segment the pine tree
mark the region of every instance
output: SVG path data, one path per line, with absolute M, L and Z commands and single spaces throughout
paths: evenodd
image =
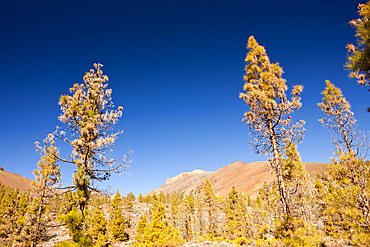
M 329 118 L 325 122 L 321 119 L 332 132 L 337 158 L 332 159 L 333 164 L 331 166 L 328 174 L 317 179 L 315 186 L 317 190 L 317 196 L 321 211 L 321 215 L 324 220 L 328 234 L 338 237 L 346 237 L 356 244 L 363 246 L 369 246 L 370 238 L 370 209 L 365 205 L 370 205 L 370 162 L 364 160 L 361 154 L 362 147 L 367 144 L 368 140 L 367 136 L 357 131 L 356 129 L 354 113 L 350 111 L 350 104 L 343 96 L 340 89 L 336 88 L 335 85 L 327 81 L 327 86 L 322 93 L 324 95 L 323 102 L 318 105 Z M 347 231 L 352 228 L 351 232 Z
M 166 202 L 165 200 L 165 205 L 170 205 L 172 197 L 171 193 L 166 193 L 165 198 Z
M 19 189 L 15 189 L 7 187 L 5 187 L 0 206 L 0 237 L 4 239 L 4 242 L 10 245 L 14 240 L 19 229 L 18 230 L 17 224 L 17 220 L 19 216 L 17 209 L 19 203 L 20 193 Z
M 111 97 L 113 91 L 107 88 L 108 77 L 101 70 L 102 64 L 94 64 L 95 70 L 93 68 L 83 76 L 84 83 L 80 84 L 76 83 L 70 90 L 73 96 L 67 95 L 61 95 L 59 102 L 62 112 L 58 119 L 66 126 L 66 132 L 58 127 L 53 133 L 48 135 L 43 144 L 35 143 L 37 150 L 46 155 L 46 156 L 53 155 L 56 160 L 76 165 L 76 171 L 73 177 L 73 185 L 68 189 L 77 190 L 78 207 L 83 217 L 85 208 L 90 197 L 90 192 L 95 189 L 93 186 L 93 181 L 100 181 L 108 179 L 113 172 L 122 173 L 125 169 L 130 161 L 130 151 L 123 159 L 108 159 L 115 144 L 118 137 L 122 132 L 121 131 L 114 133 L 112 129 L 122 115 L 123 108 L 121 106 L 116 110 L 112 110 L 113 104 Z M 50 147 L 54 145 L 55 140 L 61 140 L 71 145 L 72 149 L 72 153 L 66 158 L 62 158 L 50 151 Z
M 30 209 L 33 202 L 32 198 L 27 191 L 22 193 L 18 189 L 14 190 L 13 188 L 7 188 L 6 192 L 9 194 L 4 197 L 3 205 L 0 205 L 2 207 L 5 209 L 0 215 L 1 218 L 0 223 L 4 225 L 5 229 L 8 228 L 8 233 L 4 236 L 8 244 L 17 244 L 21 243 L 25 245 L 30 246 L 33 232 L 34 228 L 33 225 L 36 221 L 30 222 L 28 220 L 28 216 L 30 213 Z M 34 211 L 32 215 L 33 216 L 38 215 Z M 26 236 L 25 232 L 29 232 Z M 0 227 L 0 233 L 2 228 Z M 12 215 L 7 215 L 9 213 Z M 10 206 L 14 208 L 10 208 Z
M 324 96 L 322 102 L 318 104 L 319 108 L 328 116 L 319 120 L 331 133 L 332 139 L 332 145 L 338 154 L 351 153 L 356 156 L 360 155 L 361 150 L 369 136 L 356 130 L 356 119 L 353 112 L 349 109 L 351 108 L 350 104 L 343 95 L 341 90 L 334 85 L 334 84 L 327 80 L 325 89 L 322 93 Z
M 16 240 L 26 246 L 32 246 L 30 245 L 36 246 L 37 242 L 35 242 L 35 236 L 37 236 L 37 240 L 38 241 L 42 240 L 47 235 L 47 230 L 46 226 L 49 220 L 48 218 L 49 212 L 48 208 L 45 206 L 41 207 L 43 211 L 40 211 L 41 197 L 35 197 L 31 199 L 31 198 L 25 200 L 24 203 L 27 203 L 27 206 L 24 206 L 24 213 L 18 217 L 17 222 L 18 227 L 19 225 L 19 231 L 17 234 Z M 37 229 L 37 235 L 36 234 L 36 227 Z M 42 224 L 39 223 L 42 222 Z
M 249 50 L 245 60 L 247 64 L 245 68 L 244 85 L 245 93 L 240 93 L 239 97 L 241 98 L 249 105 L 250 111 L 246 112 L 243 120 L 249 128 L 253 136 L 251 144 L 257 153 L 263 155 L 267 153 L 272 155 L 270 163 L 275 172 L 282 203 L 286 214 L 290 214 L 290 203 L 283 178 L 282 167 L 281 154 L 285 148 L 291 144 L 300 142 L 303 137 L 303 130 L 304 121 L 301 120 L 293 125 L 290 115 L 294 110 L 298 110 L 301 106 L 299 95 L 304 87 L 300 85 L 293 86 L 291 101 L 288 99 L 286 93 L 287 87 L 286 80 L 282 78 L 283 69 L 277 63 L 271 64 L 264 47 L 259 45 L 253 36 L 250 36 L 247 47 Z
M 74 199 L 73 198 L 73 193 L 68 191 L 64 193 L 63 192 L 60 204 L 58 211 L 58 215 L 64 215 L 71 211 L 73 207 L 74 208 L 77 208 L 77 205 Z
M 252 206 L 252 201 L 250 195 L 248 195 L 247 200 L 247 206 L 250 207 Z
M 359 84 L 364 85 L 370 85 L 370 76 L 369 72 L 370 68 L 370 41 L 369 37 L 370 33 L 370 1 L 365 4 L 359 4 L 358 6 L 360 18 L 349 21 L 350 25 L 356 29 L 356 35 L 355 35 L 358 39 L 357 47 L 352 44 L 348 44 L 347 46 L 349 54 L 348 60 L 345 67 L 351 71 L 350 77 L 357 78 Z
M 119 190 L 118 190 L 115 195 L 110 205 L 110 212 L 111 216 L 113 216 L 115 211 L 117 210 L 121 210 L 122 208 L 122 198 L 120 194 Z
M 152 196 L 151 195 L 147 195 L 144 199 L 144 203 L 145 202 L 149 204 L 152 203 Z
M 172 225 L 173 226 L 178 229 L 179 229 L 180 225 L 180 207 L 181 201 L 178 193 L 173 193 L 172 196 L 169 213 L 169 219 Z M 161 203 L 163 203 L 164 200 L 165 202 L 165 197 L 163 196 L 161 201 L 161 195 L 159 198 Z
M 119 191 L 118 190 L 112 202 L 110 207 L 111 215 L 111 221 L 109 225 L 109 230 L 111 238 L 115 241 L 120 241 L 120 242 L 129 240 L 129 236 L 126 232 L 126 229 L 130 227 L 130 225 L 129 220 L 125 218 L 122 212 L 121 203 L 121 197 L 119 193 Z
M 117 210 L 114 214 L 113 221 L 110 223 L 109 228 L 110 234 L 113 240 L 123 242 L 123 241 L 127 241 L 129 240 L 129 236 L 127 232 L 125 231 L 130 227 L 130 223 L 129 221 L 122 213 L 122 212 Z
M 195 210 L 195 201 L 194 194 L 193 190 L 191 190 L 186 198 L 187 202 L 188 200 L 189 208 L 191 213 L 194 214 Z
M 287 190 L 289 195 L 291 199 L 292 207 L 292 216 L 299 217 L 305 217 L 308 212 L 306 209 L 310 200 L 312 200 L 310 192 L 313 186 L 309 180 L 309 175 L 305 168 L 304 164 L 301 162 L 301 158 L 296 148 L 296 144 L 292 144 L 285 150 L 285 154 L 286 158 L 283 160 L 283 164 L 282 168 L 284 181 L 286 182 Z
M 207 177 L 206 179 L 203 188 L 203 197 L 202 195 L 203 206 L 207 216 L 208 223 L 207 230 L 206 230 L 208 238 L 211 238 L 216 237 L 217 233 L 217 198 L 214 192 L 211 184 Z
M 285 151 L 286 158 L 283 161 L 283 175 L 288 193 L 291 200 L 291 214 L 280 217 L 275 220 L 276 237 L 288 246 L 317 246 L 323 241 L 319 231 L 316 230 L 313 224 L 318 222 L 317 216 L 315 210 L 316 205 L 313 205 L 314 198 L 312 194 L 313 186 L 309 179 L 309 175 L 301 161 L 301 157 L 296 149 L 296 145 L 292 143 Z
M 246 212 L 245 205 L 243 200 L 238 193 L 234 186 L 233 186 L 231 191 L 229 192 L 228 197 L 226 201 L 225 211 L 227 218 L 227 225 L 226 229 L 227 235 L 230 240 L 234 240 L 241 237 L 246 235 L 246 230 L 247 226 L 245 220 L 244 220 Z
M 278 212 L 278 205 L 280 205 L 280 209 L 284 206 L 278 203 L 280 198 L 277 187 L 277 183 L 268 184 L 265 182 L 262 187 L 260 187 L 256 196 L 256 199 L 251 198 L 252 202 L 251 201 L 252 208 L 249 208 L 246 214 L 246 225 L 248 230 L 245 234 L 246 237 L 249 237 L 252 242 L 256 243 L 256 246 L 279 246 L 276 239 L 271 237 L 275 231 L 274 222 L 277 217 L 280 217 L 281 213 Z M 243 237 L 239 240 L 243 241 Z
M 146 214 L 142 214 L 144 215 L 141 215 L 140 219 L 137 225 L 135 238 L 134 239 L 136 242 L 136 246 L 140 246 L 141 243 L 143 243 L 144 239 L 145 230 L 147 226 L 148 222 L 148 218 Z
M 290 183 L 299 183 L 299 185 L 302 185 L 306 183 L 308 179 L 308 174 L 306 170 L 305 171 L 305 167 L 301 161 L 301 158 L 296 148 L 296 144 L 292 144 L 285 150 L 285 154 L 287 158 L 283 159 L 283 168 L 282 166 L 283 173 L 283 177 L 287 184 Z
M 143 232 L 142 228 L 145 223 L 143 221 L 139 224 L 140 228 L 136 231 L 140 234 L 138 238 L 136 238 L 137 242 L 136 241 L 136 246 L 159 246 L 157 247 L 166 246 L 178 246 L 184 243 L 185 241 L 181 239 L 179 231 L 170 224 L 168 222 L 166 219 L 165 207 L 160 203 L 154 207 L 153 211 L 152 220 L 145 226 L 145 230 Z
M 141 203 L 145 202 L 144 201 L 144 200 L 141 193 L 140 194 L 138 198 L 138 201 Z
M 59 153 L 54 145 L 54 141 L 50 143 L 50 147 L 46 147 L 47 153 L 49 155 L 42 155 L 41 159 L 38 163 L 38 168 L 34 170 L 35 179 L 32 183 L 32 190 L 40 200 L 36 223 L 35 224 L 35 229 L 34 238 L 32 246 L 36 246 L 39 232 L 39 225 L 42 224 L 41 220 L 42 212 L 44 208 L 44 204 L 48 204 L 52 198 L 54 198 L 56 194 L 55 189 L 60 186 L 61 175 L 57 161 L 58 156 L 59 158 Z
M 106 219 L 99 208 L 97 208 L 94 212 L 93 216 L 92 216 L 90 225 L 89 234 L 91 236 L 94 241 L 101 240 L 98 242 L 105 242 L 109 239 L 106 238 L 107 228 L 108 224 Z
M 370 246 L 370 223 L 369 208 L 365 205 L 370 205 L 370 162 L 359 159 L 348 154 L 344 154 L 334 159 L 328 175 L 321 180 L 321 185 L 317 182 L 316 187 L 321 197 L 319 202 L 323 208 L 322 217 L 325 221 L 326 227 L 328 234 L 337 237 L 345 237 L 349 239 L 358 246 Z
M 71 212 L 70 210 L 66 215 L 59 215 L 58 220 L 63 222 L 69 228 L 72 239 L 75 243 L 77 243 L 84 237 L 83 230 L 83 222 L 82 213 L 78 212 L 76 208 L 72 208 Z
M 192 190 L 181 203 L 180 208 L 181 206 L 181 211 L 182 227 L 183 233 L 182 235 L 185 240 L 190 241 L 191 241 L 192 238 L 194 234 L 193 227 L 194 218 L 195 210 L 193 192 Z
M 164 194 L 163 191 L 160 191 L 159 196 L 159 200 L 162 204 L 166 204 L 166 199 Z
M 293 216 L 300 217 L 306 217 L 309 212 L 309 205 L 312 204 L 313 197 L 311 192 L 313 189 L 313 185 L 309 179 L 309 175 L 305 168 L 304 164 L 301 162 L 301 158 L 296 148 L 296 144 L 292 144 L 286 149 L 285 154 L 286 158 L 283 161 L 283 175 L 287 185 L 289 195 L 291 196 L 293 208 Z
M 204 236 L 205 232 L 206 232 L 204 228 L 205 227 L 205 223 L 203 215 L 203 203 L 199 190 L 199 192 L 196 197 L 196 223 L 197 235 L 201 237 Z
M 125 209 L 131 212 L 133 209 L 133 204 L 135 200 L 135 195 L 131 192 L 127 194 L 125 205 Z

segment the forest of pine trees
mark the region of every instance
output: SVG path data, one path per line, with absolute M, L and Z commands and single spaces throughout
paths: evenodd
M 323 82 L 322 102 L 318 102 L 318 107 L 323 113 L 323 118 L 319 120 L 330 132 L 334 155 L 329 172 L 311 179 L 300 158 L 298 147 L 304 132 L 304 120 L 293 122 L 290 115 L 302 106 L 300 95 L 304 88 L 302 84 L 294 86 L 289 96 L 286 80 L 282 77 L 283 71 L 279 64 L 271 62 L 264 47 L 252 36 L 248 39 L 244 83 L 244 90 L 239 96 L 248 106 L 243 122 L 249 127 L 252 136 L 251 145 L 258 154 L 266 155 L 275 178 L 274 182 L 265 184 L 256 191 L 244 195 L 232 187 L 226 198 L 217 196 L 212 187 L 212 182 L 206 178 L 202 186 L 188 193 L 183 193 L 139 195 L 137 199 L 132 192 L 123 197 L 118 191 L 113 195 L 104 194 L 95 187 L 95 182 L 109 179 L 113 172 L 123 173 L 131 161 L 130 152 L 120 159 L 110 159 L 111 151 L 118 137 L 123 132 L 114 132 L 113 128 L 122 114 L 123 107 L 114 108 L 107 76 L 102 74 L 102 64 L 97 64 L 83 77 L 84 83 L 74 85 L 70 89 L 71 95 L 61 95 L 59 102 L 62 113 L 58 118 L 66 128 L 59 127 L 44 139 L 42 143 L 36 142 L 35 146 L 41 157 L 34 172 L 35 180 L 26 192 L 0 185 L 0 246 L 42 246 L 56 235 L 67 232 L 54 246 L 116 246 L 120 243 L 128 243 L 124 246 L 182 246 L 189 242 L 205 242 L 224 243 L 224 246 L 328 246 L 337 240 L 345 241 L 350 246 L 370 246 L 370 161 L 366 160 L 369 143 L 369 134 L 357 130 L 356 117 L 342 91 L 329 81 Z M 345 66 L 361 85 L 369 85 L 370 51 L 369 47 L 370 21 L 370 2 L 358 5 L 360 18 L 349 22 L 355 29 L 359 41 L 357 45 L 348 44 L 349 57 Z M 61 188 L 61 174 L 58 167 L 65 163 L 74 165 L 73 184 Z M 71 146 L 72 152 L 66 157 L 61 157 L 56 142 L 63 142 Z

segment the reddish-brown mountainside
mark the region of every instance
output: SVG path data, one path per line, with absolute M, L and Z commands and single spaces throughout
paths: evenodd
M 5 171 L 1 171 L 0 169 L 0 184 L 9 187 L 18 188 L 20 191 L 25 192 L 27 188 L 31 183 L 31 180 L 17 174 L 12 173 Z
M 259 188 L 265 181 L 269 183 L 274 180 L 274 175 L 268 165 L 268 162 L 255 162 L 247 164 L 242 162 L 237 161 L 219 169 L 214 172 L 207 172 L 199 170 L 195 170 L 194 172 L 188 172 L 184 174 L 180 174 L 174 178 L 168 179 L 166 184 L 147 194 L 159 193 L 161 190 L 164 194 L 168 193 L 185 191 L 186 192 L 195 191 L 201 187 L 207 177 L 210 181 L 217 196 L 227 196 L 233 185 L 234 185 L 237 190 L 244 193 L 251 192 Z M 311 177 L 313 177 L 318 174 L 329 170 L 329 163 L 304 163 L 305 166 Z

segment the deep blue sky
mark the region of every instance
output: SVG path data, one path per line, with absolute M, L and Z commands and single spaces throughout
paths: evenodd
M 303 84 L 305 88 L 302 94 L 303 107 L 293 115 L 293 119 L 302 119 L 306 121 L 305 141 L 297 147 L 304 162 L 328 162 L 332 154 L 329 134 L 316 119 L 324 117 L 316 105 L 322 98 L 320 92 L 325 88 L 324 80 L 329 79 L 342 89 L 358 119 L 359 129 L 368 130 L 370 117 L 365 108 L 370 105 L 368 88 L 359 86 L 354 79 L 349 79 L 343 67 L 347 55 L 345 47 L 347 43 L 356 41 L 353 28 L 347 22 L 358 17 L 357 10 L 358 0 L 312 0 L 308 1 L 236 0 L 140 1 L 136 0 L 78 1 L 23 1 L 3 1 L 0 10 L 0 44 L 1 92 L 0 103 L 2 107 L 0 135 L 0 164 L 6 170 L 33 179 L 32 171 L 36 168 L 40 156 L 34 150 L 34 141 L 40 141 L 59 124 L 57 117 L 60 113 L 57 102 L 60 95 L 69 93 L 68 89 L 76 82 L 82 82 L 83 75 L 96 62 L 104 64 L 103 72 L 109 76 L 115 105 L 124 106 L 124 113 L 115 130 L 124 130 L 115 148 L 114 158 L 127 153 L 129 146 L 134 152 L 131 167 L 128 171 L 130 175 L 114 175 L 107 184 L 124 194 L 132 191 L 136 194 L 148 192 L 164 184 L 166 179 L 182 172 L 198 169 L 213 171 L 235 161 L 252 162 L 266 159 L 255 154 L 253 148 L 248 145 L 250 141 L 249 128 L 240 121 L 248 108 L 238 96 L 243 87 L 244 62 L 248 37 L 254 35 L 258 42 L 265 47 L 272 62 L 279 62 L 284 69 L 288 85 Z M 61 164 L 64 182 L 70 182 L 73 166 Z M 69 149 L 62 145 L 62 154 L 68 154 Z

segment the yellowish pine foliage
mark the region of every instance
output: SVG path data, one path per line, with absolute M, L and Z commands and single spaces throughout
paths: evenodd
M 341 90 L 328 80 L 325 81 L 326 85 L 325 90 L 321 94 L 324 96 L 322 100 L 317 106 L 328 116 L 318 120 L 331 132 L 332 140 L 332 146 L 339 154 L 348 152 L 353 154 L 357 156 L 359 153 L 365 136 L 360 133 L 356 131 L 356 119 L 353 112 L 349 109 L 351 108 L 350 104 L 343 95 Z
M 370 85 L 370 73 L 369 75 L 370 67 L 370 42 L 369 38 L 370 34 L 370 0 L 365 4 L 358 4 L 358 11 L 360 18 L 353 20 L 349 22 L 351 26 L 355 28 L 356 32 L 355 36 L 358 38 L 357 46 L 350 44 L 347 45 L 349 55 L 347 63 L 346 62 L 345 67 L 351 71 L 350 77 L 357 78 L 359 84 L 364 85 Z
M 123 107 L 119 106 L 117 110 L 113 110 L 112 89 L 108 89 L 108 78 L 101 69 L 103 64 L 94 64 L 94 68 L 85 74 L 83 78 L 83 84 L 76 83 L 70 89 L 71 95 L 62 95 L 59 100 L 59 104 L 61 108 L 61 114 L 58 118 L 60 122 L 64 124 L 65 128 L 58 127 L 51 135 L 50 133 L 42 146 L 36 142 L 36 146 L 37 150 L 47 155 L 52 154 L 48 148 L 54 145 L 55 140 L 60 140 L 69 144 L 72 148 L 72 153 L 64 159 L 54 154 L 54 158 L 58 161 L 74 164 L 76 167 L 76 171 L 73 176 L 73 185 L 67 188 L 73 190 L 77 190 L 77 200 L 79 210 L 83 213 L 88 201 L 90 197 L 90 192 L 95 189 L 93 186 L 93 181 L 100 181 L 108 179 L 113 172 L 123 173 L 127 167 L 131 151 L 121 159 L 115 159 L 109 158 L 118 137 L 123 131 L 114 132 L 113 128 L 122 115 Z
M 286 80 L 282 77 L 283 70 L 278 63 L 271 63 L 264 47 L 258 44 L 252 35 L 248 40 L 245 72 L 244 79 L 244 92 L 240 93 L 239 97 L 243 99 L 249 107 L 249 111 L 245 112 L 243 120 L 249 127 L 252 137 L 251 145 L 254 147 L 256 152 L 261 155 L 266 154 L 271 155 L 270 163 L 276 174 L 278 183 L 279 190 L 286 214 L 290 214 L 290 204 L 283 177 L 282 170 L 281 154 L 285 148 L 289 146 L 293 143 L 298 143 L 302 140 L 304 129 L 303 130 L 304 121 L 300 120 L 294 123 L 289 115 L 301 107 L 301 103 L 299 95 L 303 89 L 303 86 L 297 85 L 293 87 L 291 100 L 287 98 L 286 92 L 288 88 L 286 84 Z

